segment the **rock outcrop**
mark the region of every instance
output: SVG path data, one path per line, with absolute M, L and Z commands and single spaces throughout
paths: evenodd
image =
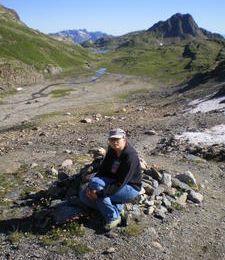
M 147 30 L 149 32 L 153 32 L 160 36 L 164 38 L 179 38 L 183 39 L 187 38 L 200 37 L 214 39 L 223 39 L 223 36 L 220 35 L 215 33 L 212 33 L 204 29 L 201 29 L 194 20 L 192 16 L 189 14 L 183 14 L 177 13 L 165 21 L 160 21 Z
M 0 60 L 0 82 L 1 90 L 6 91 L 13 89 L 17 86 L 21 86 L 25 85 L 34 84 L 41 81 L 43 79 L 43 75 L 37 71 L 34 67 L 31 66 L 18 61 L 13 60 L 13 61 L 2 60 L 1 62 Z

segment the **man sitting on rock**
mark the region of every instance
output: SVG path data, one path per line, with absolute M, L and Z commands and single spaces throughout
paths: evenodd
M 80 195 L 80 200 L 87 206 L 99 210 L 106 222 L 105 229 L 110 230 L 121 223 L 121 216 L 124 212 L 123 208 L 125 203 L 131 202 L 138 196 L 141 189 L 141 170 L 139 158 L 136 151 L 128 142 L 125 131 L 119 128 L 110 130 L 108 140 L 109 148 L 97 174 L 90 181 L 86 189 L 81 190 Z

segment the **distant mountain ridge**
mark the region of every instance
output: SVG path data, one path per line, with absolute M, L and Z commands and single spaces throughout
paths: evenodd
M 48 35 L 53 36 L 61 37 L 66 38 L 64 37 L 70 38 L 76 43 L 82 43 L 86 41 L 93 41 L 93 42 L 101 38 L 111 36 L 107 34 L 100 31 L 90 32 L 89 32 L 85 29 L 81 29 L 75 30 L 77 29 L 72 29 L 70 30 L 65 30 L 55 33 L 51 33 Z
M 155 24 L 146 31 L 151 32 L 152 32 L 164 38 L 182 38 L 182 39 L 190 37 L 197 37 L 213 39 L 223 39 L 223 36 L 217 33 L 212 33 L 206 30 L 199 27 L 190 14 L 183 14 L 177 13 L 175 14 L 165 21 L 160 21 Z

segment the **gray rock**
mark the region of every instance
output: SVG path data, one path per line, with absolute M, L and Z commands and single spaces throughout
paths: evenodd
M 171 201 L 165 196 L 164 195 L 162 202 L 162 203 L 166 208 L 170 209 L 171 207 Z
M 148 208 L 144 210 L 144 212 L 146 215 L 150 215 L 153 214 L 153 213 L 155 209 L 155 207 L 152 206 L 148 207 Z
M 43 175 L 39 172 L 35 172 L 34 174 L 36 178 L 43 179 L 44 179 Z
M 106 152 L 106 150 L 102 147 L 98 147 L 93 149 L 92 149 L 87 152 L 91 154 L 92 154 L 93 158 L 95 159 L 99 158 L 103 158 L 105 156 Z
M 81 119 L 80 122 L 83 123 L 92 123 L 94 121 L 90 118 L 83 118 L 85 119 Z
M 48 64 L 44 70 L 44 72 L 49 74 L 54 75 L 58 74 L 62 72 L 62 68 L 54 65 L 52 64 Z
M 149 207 L 154 205 L 154 201 L 152 200 L 147 200 L 144 202 L 145 206 Z
M 131 213 L 133 219 L 137 219 L 135 220 L 140 221 L 141 215 L 142 215 L 142 211 L 138 205 L 133 205 Z
M 153 244 L 151 245 L 157 249 L 162 250 L 163 250 L 163 249 L 162 245 L 158 242 L 156 241 L 154 241 L 150 244 Z
M 154 213 L 155 217 L 162 219 L 164 219 L 166 217 L 166 213 L 168 212 L 167 208 L 163 206 L 162 206 L 159 208 L 155 209 Z
M 150 176 L 154 179 L 158 181 L 160 181 L 162 179 L 162 175 L 156 168 L 152 167 L 151 168 L 145 171 L 145 174 Z
M 172 187 L 166 187 L 165 191 L 163 192 L 166 194 L 172 197 L 174 197 L 177 191 L 176 188 Z
M 202 162 L 205 163 L 206 161 L 206 160 L 201 158 L 201 157 L 190 154 L 188 154 L 187 156 L 186 154 L 186 159 L 190 161 L 198 162 Z
M 186 171 L 185 173 L 179 174 L 175 176 L 176 178 L 182 182 L 183 182 L 189 185 L 197 185 L 197 182 L 194 176 L 190 171 Z
M 20 195 L 20 191 L 9 191 L 11 192 L 7 192 L 4 197 L 8 200 L 15 200 L 19 199 Z
M 32 169 L 38 166 L 38 164 L 34 162 L 34 163 L 31 164 L 30 168 Z
M 199 193 L 194 191 L 195 190 L 192 190 L 188 191 L 188 195 L 187 198 L 193 202 L 196 203 L 200 204 L 203 200 L 203 195 Z
M 186 204 L 188 194 L 189 193 L 185 192 L 183 193 L 178 197 L 176 199 L 176 204 L 177 202 L 180 206 L 184 207 Z
M 159 196 L 161 194 L 165 191 L 165 186 L 163 185 L 159 185 L 155 190 L 154 188 L 154 193 L 152 193 L 156 196 Z
M 188 185 L 187 184 L 182 182 L 176 178 L 172 178 L 172 187 L 178 188 L 184 191 L 188 191 L 193 189 Z
M 58 176 L 58 170 L 54 168 L 56 167 L 52 166 L 50 172 L 49 170 L 50 175 L 54 176 Z
M 60 203 L 60 202 L 54 206 L 54 210 L 51 213 L 51 215 L 56 224 L 61 224 L 65 223 L 71 219 L 79 218 L 79 217 L 82 213 L 83 212 L 80 208 L 71 206 L 68 202 L 64 201 Z
M 105 254 L 111 254 L 116 252 L 116 249 L 113 247 L 111 247 L 107 249 L 102 253 Z
M 156 135 L 157 134 L 155 130 L 151 129 L 152 130 L 146 130 L 144 133 L 144 134 L 149 135 Z
M 63 167 L 67 167 L 65 168 L 70 167 L 73 165 L 73 161 L 71 159 L 67 159 L 63 161 L 61 166 Z
M 172 179 L 171 175 L 167 173 L 163 173 L 161 181 L 161 183 L 167 186 L 167 187 L 171 187 L 172 186 L 172 182 L 171 179 Z
M 140 161 L 141 169 L 143 170 L 147 170 L 148 166 L 146 162 L 143 158 L 140 157 Z
M 64 153 L 71 154 L 73 153 L 71 150 L 67 149 L 64 151 Z
M 154 189 L 150 184 L 143 182 L 142 185 L 143 189 L 144 188 L 147 195 L 152 195 L 154 193 Z
M 55 199 L 57 200 L 52 200 L 50 206 L 51 207 L 55 207 L 59 205 L 63 202 L 61 199 Z
M 158 188 L 159 186 L 159 184 L 157 180 L 153 180 L 152 182 L 152 186 L 155 188 Z
M 143 204 L 148 198 L 149 196 L 146 194 L 141 194 L 139 204 Z

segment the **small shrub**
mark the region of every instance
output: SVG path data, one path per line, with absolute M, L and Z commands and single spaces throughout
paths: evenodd
M 15 231 L 11 233 L 10 233 L 8 237 L 8 240 L 13 244 L 19 242 L 24 236 L 24 234 L 20 232 L 16 231 Z
M 84 254 L 92 251 L 92 249 L 86 245 L 81 243 L 77 241 L 69 240 L 64 240 L 61 247 L 61 250 L 65 251 L 66 248 L 70 249 L 79 254 Z
M 181 204 L 180 206 L 180 204 L 176 202 L 172 202 L 171 204 L 172 208 L 173 208 L 177 210 L 182 210 L 183 208 Z
M 127 236 L 138 236 L 142 234 L 143 230 L 144 227 L 138 224 L 132 224 L 128 225 L 123 231 L 123 234 Z

